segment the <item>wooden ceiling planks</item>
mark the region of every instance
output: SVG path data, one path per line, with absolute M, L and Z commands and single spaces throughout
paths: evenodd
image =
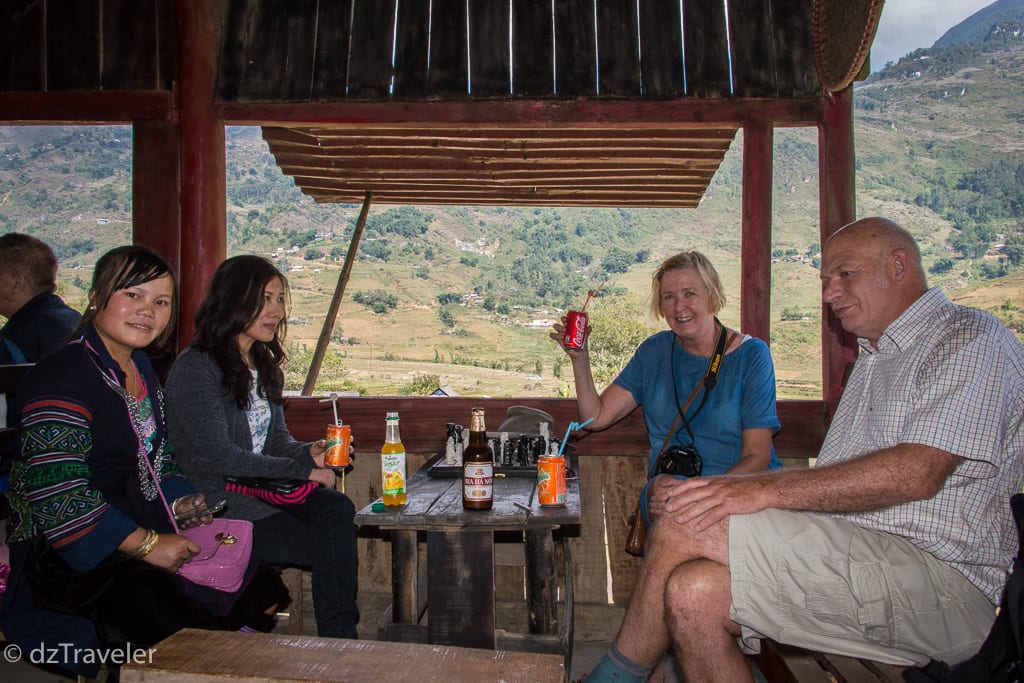
M 622 128 L 597 131 L 580 127 L 511 128 L 493 125 L 446 127 L 414 126 L 352 126 L 286 127 L 264 126 L 264 137 L 283 172 L 293 177 L 299 189 L 319 201 L 353 203 L 370 190 L 376 203 L 569 205 L 615 206 L 618 201 L 630 206 L 696 207 L 735 134 L 735 127 L 653 129 L 646 127 Z

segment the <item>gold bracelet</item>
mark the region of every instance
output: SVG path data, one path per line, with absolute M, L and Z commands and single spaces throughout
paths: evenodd
M 147 538 L 147 540 L 139 550 L 136 559 L 141 559 L 148 555 L 155 547 L 159 540 L 159 534 L 152 530 L 148 532 L 152 534 L 152 538 Z
M 127 553 L 130 558 L 137 558 L 145 547 L 152 539 L 153 530 L 147 528 L 146 534 L 142 542 L 135 548 Z
M 146 536 L 143 541 L 137 548 L 128 553 L 128 556 L 133 559 L 141 559 L 148 555 L 155 547 L 159 539 L 159 535 L 153 529 L 147 529 Z

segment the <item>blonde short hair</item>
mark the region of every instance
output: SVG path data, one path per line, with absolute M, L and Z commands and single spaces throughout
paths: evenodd
M 708 258 L 698 251 L 684 251 L 667 258 L 661 263 L 652 276 L 651 288 L 650 311 L 652 316 L 657 319 L 664 318 L 660 302 L 661 296 L 661 282 L 664 275 L 667 271 L 690 268 L 696 271 L 709 294 L 710 311 L 712 315 L 716 315 L 725 305 L 727 301 L 718 273 Z

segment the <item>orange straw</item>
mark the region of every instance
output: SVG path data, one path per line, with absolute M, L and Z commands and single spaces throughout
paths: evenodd
M 596 291 L 594 290 L 588 290 L 587 297 L 582 308 L 581 307 L 581 312 L 585 312 L 587 306 L 592 298 L 596 298 L 599 294 L 605 283 L 603 281 Z

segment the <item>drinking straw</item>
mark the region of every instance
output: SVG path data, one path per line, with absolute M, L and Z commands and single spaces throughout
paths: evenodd
M 578 423 L 574 421 L 570 422 L 558 451 L 558 457 L 562 457 L 564 448 L 568 440 L 570 433 L 575 430 L 581 429 L 593 421 L 593 417 L 581 423 Z
M 592 298 L 596 298 L 599 294 L 605 283 L 603 281 L 596 291 L 594 290 L 588 290 L 587 297 L 580 312 L 585 312 L 587 306 Z
M 339 418 L 337 410 L 337 401 L 339 397 L 336 392 L 332 392 L 328 398 L 322 399 L 318 402 L 322 402 L 321 403 L 330 401 L 332 405 L 334 420 L 334 424 L 337 426 L 341 426 L 342 422 Z M 345 494 L 345 472 L 343 467 L 340 472 L 341 484 L 341 492 Z
M 339 418 L 337 410 L 337 401 L 339 397 L 336 392 L 332 392 L 328 398 L 322 399 L 318 402 L 322 402 L 321 403 L 330 401 L 332 404 L 334 419 L 334 424 L 337 426 L 341 426 L 342 422 Z

